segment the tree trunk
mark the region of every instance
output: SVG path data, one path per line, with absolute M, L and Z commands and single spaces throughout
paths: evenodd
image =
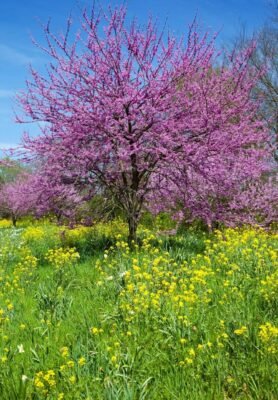
M 56 212 L 58 213 L 55 213 L 56 218 L 57 222 L 57 225 L 60 225 L 61 223 L 62 213 Z
M 131 249 L 135 247 L 134 246 L 137 240 L 137 235 L 138 219 L 136 216 L 132 215 L 128 218 L 129 233 L 128 238 L 128 242 L 129 246 Z
M 12 217 L 12 221 L 13 227 L 16 227 L 17 220 L 15 216 L 13 214 Z

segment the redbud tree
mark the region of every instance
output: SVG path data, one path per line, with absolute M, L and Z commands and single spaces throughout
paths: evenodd
M 73 222 L 76 214 L 80 209 L 84 203 L 83 199 L 76 190 L 73 185 L 57 183 L 47 177 L 43 172 L 38 170 L 33 174 L 31 186 L 31 190 L 35 191 L 36 195 L 36 202 L 35 213 L 36 217 L 49 216 L 53 215 L 57 218 L 57 223 L 61 223 L 65 219 Z
M 27 89 L 19 98 L 25 117 L 18 117 L 19 122 L 44 122 L 41 135 L 34 138 L 24 135 L 23 144 L 27 158 L 44 163 L 45 172 L 55 182 L 67 183 L 94 189 L 94 193 L 107 193 L 124 211 L 129 227 L 129 242 L 136 240 L 136 231 L 141 212 L 147 201 L 159 201 L 161 192 L 176 180 L 176 188 L 182 182 L 184 191 L 191 191 L 191 180 L 186 177 L 193 174 L 201 182 L 214 182 L 223 176 L 229 178 L 228 169 L 245 169 L 246 177 L 259 176 L 265 167 L 269 152 L 268 145 L 268 133 L 264 124 L 257 117 L 258 104 L 252 100 L 250 94 L 259 77 L 259 72 L 252 69 L 248 63 L 252 48 L 246 50 L 221 66 L 221 55 L 215 49 L 215 38 L 200 32 L 195 21 L 184 38 L 178 38 L 164 30 L 160 31 L 151 19 L 144 28 L 135 21 L 127 25 L 125 7 L 107 12 L 84 12 L 80 29 L 76 35 L 71 36 L 72 20 L 68 21 L 65 35 L 55 35 L 47 24 L 44 28 L 47 45 L 39 47 L 48 54 L 50 61 L 47 74 L 42 74 L 31 68 L 31 79 L 27 83 Z M 171 204 L 171 198 L 164 198 L 164 202 Z
M 13 182 L 7 182 L 0 187 L 0 214 L 11 219 L 14 228 L 19 218 L 33 213 L 35 210 L 37 197 L 37 193 L 31 189 L 30 182 L 30 175 L 22 172 Z
M 201 174 L 197 174 L 190 170 L 185 173 L 181 173 L 178 177 L 174 175 L 159 178 L 166 180 L 162 185 L 160 180 L 157 188 L 149 194 L 149 199 L 148 206 L 151 212 L 156 214 L 165 211 L 171 214 L 175 220 L 189 223 L 195 220 L 202 221 L 207 228 L 211 229 L 220 225 L 237 226 L 244 224 L 253 225 L 259 225 L 265 228 L 269 227 L 278 220 L 278 191 L 275 176 L 263 174 L 258 177 L 254 177 L 254 169 L 250 175 L 248 163 L 245 167 L 240 163 L 241 170 L 231 168 L 227 170 L 225 175 L 222 168 L 220 176 L 216 171 L 210 171 L 210 176 L 203 177 Z M 218 172 L 220 168 L 216 165 Z
M 55 216 L 59 224 L 63 218 L 72 221 L 75 217 L 76 212 L 78 212 L 84 203 L 83 197 L 79 195 L 75 188 L 71 185 L 65 184 L 56 184 L 38 169 L 32 173 L 23 172 L 18 174 L 13 181 L 7 182 L 0 186 L 0 214 L 10 218 L 14 226 L 16 226 L 18 219 L 27 215 L 31 215 L 35 217 L 50 216 Z

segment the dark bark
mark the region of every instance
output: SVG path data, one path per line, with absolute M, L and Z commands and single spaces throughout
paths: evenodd
M 13 214 L 12 216 L 12 221 L 13 227 L 16 227 L 17 219 Z
M 135 215 L 130 215 L 128 218 L 128 225 L 129 229 L 128 242 L 130 248 L 132 249 L 136 243 L 137 239 L 138 218 L 136 215 Z
M 55 214 L 57 222 L 57 225 L 60 225 L 61 224 L 62 214 L 63 213 L 56 212 Z

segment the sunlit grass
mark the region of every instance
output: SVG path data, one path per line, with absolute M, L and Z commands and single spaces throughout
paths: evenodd
M 277 271 L 277 235 L 254 229 L 226 229 L 210 235 L 192 230 L 177 236 L 160 236 L 141 226 L 139 233 L 140 243 L 131 253 L 126 242 L 126 228 L 119 220 L 109 224 L 100 224 L 90 228 L 78 227 L 73 230 L 52 225 L 48 222 L 31 226 L 21 226 L 17 229 L 4 226 L 0 231 L 0 398 L 4 400 L 39 399 L 130 399 L 276 399 L 278 395 L 277 379 L 278 337 L 277 296 L 278 292 Z

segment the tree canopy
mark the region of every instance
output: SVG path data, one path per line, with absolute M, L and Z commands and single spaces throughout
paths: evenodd
M 208 193 L 205 188 L 231 196 L 235 190 L 244 187 L 243 182 L 256 179 L 271 167 L 271 146 L 268 129 L 264 121 L 258 117 L 259 101 L 252 98 L 251 93 L 260 78 L 262 71 L 252 67 L 249 62 L 254 50 L 253 44 L 237 55 L 233 54 L 229 57 L 229 63 L 214 69 L 220 53 L 215 48 L 215 37 L 210 37 L 208 33 L 201 34 L 195 21 L 190 27 L 186 40 L 159 30 L 150 18 L 146 27 L 141 27 L 134 21 L 128 25 L 126 21 L 126 9 L 122 7 L 105 13 L 84 12 L 81 28 L 73 39 L 69 39 L 72 21 L 68 19 L 68 26 L 65 35 L 54 35 L 48 23 L 44 29 L 47 46 L 42 48 L 48 55 L 50 60 L 47 77 L 31 68 L 32 79 L 27 83 L 27 90 L 18 97 L 25 117 L 18 117 L 18 122 L 45 122 L 41 135 L 34 138 L 25 135 L 22 143 L 26 158 L 39 161 L 43 168 L 43 176 L 55 185 L 70 184 L 78 188 L 86 187 L 96 194 L 104 192 L 113 198 L 124 211 L 129 225 L 129 242 L 136 240 L 136 230 L 142 208 L 147 205 L 158 205 L 162 201 L 164 206 L 173 204 L 177 193 L 186 195 L 192 215 L 200 216 L 200 206 L 207 220 L 212 218 L 213 206 L 204 206 L 205 202 L 198 202 L 198 192 Z

